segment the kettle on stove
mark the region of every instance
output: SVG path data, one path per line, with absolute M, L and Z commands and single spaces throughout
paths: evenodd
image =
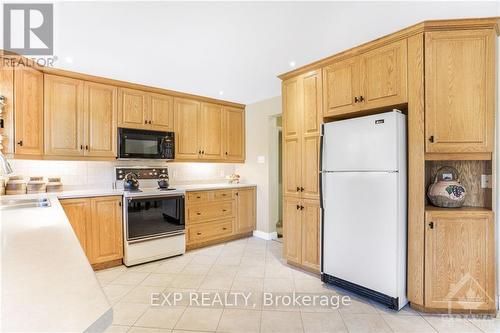
M 130 172 L 125 175 L 123 183 L 124 190 L 131 191 L 135 191 L 139 190 L 139 185 L 138 176 L 136 173 Z
M 163 173 L 159 175 L 157 182 L 160 189 L 168 189 L 169 185 L 169 178 L 168 174 Z

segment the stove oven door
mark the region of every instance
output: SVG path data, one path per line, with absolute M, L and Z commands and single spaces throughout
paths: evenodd
M 132 241 L 162 237 L 183 234 L 185 229 L 184 220 L 184 195 L 178 196 L 137 197 L 127 198 L 126 226 L 126 235 L 128 241 Z

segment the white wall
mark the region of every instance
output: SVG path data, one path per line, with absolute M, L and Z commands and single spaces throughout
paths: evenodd
M 268 233 L 275 231 L 275 224 L 278 218 L 277 185 L 277 175 L 271 166 L 277 161 L 277 146 L 273 143 L 274 139 L 275 117 L 281 114 L 281 96 L 272 98 L 246 106 L 246 163 L 236 168 L 240 172 L 243 181 L 257 184 L 257 230 Z M 264 157 L 264 163 L 258 163 L 258 156 Z

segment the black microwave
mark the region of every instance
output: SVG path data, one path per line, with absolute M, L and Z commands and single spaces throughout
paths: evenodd
M 175 157 L 174 132 L 170 132 L 146 130 L 129 129 L 125 128 L 119 128 L 118 135 L 118 158 L 123 159 L 162 159 L 173 160 Z

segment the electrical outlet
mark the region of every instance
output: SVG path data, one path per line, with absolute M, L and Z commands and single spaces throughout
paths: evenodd
M 491 175 L 487 175 L 483 174 L 481 176 L 481 188 L 492 188 L 491 179 Z

